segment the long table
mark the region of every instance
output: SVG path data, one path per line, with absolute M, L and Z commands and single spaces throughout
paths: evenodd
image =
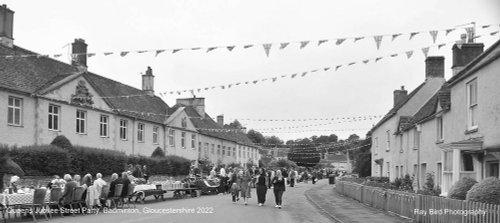
M 20 204 L 33 203 L 33 199 L 34 197 L 33 193 L 29 193 L 21 194 L 16 193 L 12 194 L 0 194 L 0 203 L 5 206 L 20 205 Z M 48 202 L 50 199 L 50 193 L 48 190 L 45 197 L 45 201 Z

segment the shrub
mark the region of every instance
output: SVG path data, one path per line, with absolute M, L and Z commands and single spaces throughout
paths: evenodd
M 164 151 L 159 147 L 157 147 L 153 152 L 151 156 L 153 158 L 164 158 L 166 156 Z
M 60 135 L 56 137 L 55 137 L 51 143 L 51 145 L 53 145 L 63 149 L 68 149 L 68 150 L 73 148 L 72 144 L 71 143 L 64 135 Z
M 392 182 L 392 185 L 397 188 L 399 189 L 401 187 L 402 183 L 402 179 L 398 178 L 395 178 L 394 182 Z
M 477 182 L 477 181 L 471 178 L 465 177 L 455 183 L 451 188 L 448 194 L 448 198 L 463 200 L 467 199 L 466 198 L 467 193 Z
M 26 175 L 33 176 L 38 176 L 58 174 L 63 174 L 64 171 L 68 169 L 70 159 L 68 151 L 62 149 L 55 146 L 49 145 L 43 146 L 28 146 L 12 149 L 9 153 L 12 158 L 24 171 Z
M 78 146 L 73 148 L 74 149 L 70 152 L 71 160 L 71 164 L 70 173 L 75 174 L 83 174 L 88 173 L 95 174 L 100 172 L 104 175 L 109 175 L 113 173 L 118 173 L 124 171 L 124 168 L 127 161 L 127 156 L 123 152 L 105 149 L 102 149 Z
M 407 174 L 403 177 L 401 181 L 402 181 L 399 189 L 405 191 L 413 191 L 413 182 L 412 177 L 408 174 Z
M 480 202 L 484 203 L 495 204 L 500 205 L 500 180 L 497 178 L 493 177 L 489 177 L 480 182 L 476 184 L 467 192 L 466 199 L 468 201 Z

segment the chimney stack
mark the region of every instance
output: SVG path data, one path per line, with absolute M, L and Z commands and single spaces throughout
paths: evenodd
M 142 76 L 142 90 L 148 94 L 150 96 L 154 96 L 154 75 L 153 75 L 151 67 L 148 66 L 145 74 L 143 75 Z
M 444 62 L 445 58 L 442 56 L 430 56 L 426 58 L 425 63 L 426 65 L 425 70 L 426 80 L 429 78 L 444 78 Z
M 394 93 L 394 107 L 395 107 L 405 100 L 407 96 L 408 93 L 407 90 L 404 89 L 404 85 L 403 87 L 402 85 L 400 90 L 394 90 L 393 95 Z
M 224 115 L 221 115 L 217 116 L 217 122 L 222 128 L 224 125 Z
M 75 39 L 73 43 L 72 44 L 72 60 L 71 65 L 81 67 L 85 69 L 87 68 L 87 44 L 86 44 L 84 39 Z
M 469 39 L 466 43 L 467 34 L 462 34 L 460 43 L 454 44 L 452 48 L 453 56 L 452 67 L 453 75 L 455 75 L 461 71 L 465 66 L 482 53 L 484 49 L 484 44 L 480 43 L 474 43 L 474 34 L 469 34 Z
M 11 48 L 13 47 L 13 25 L 14 11 L 11 10 L 4 4 L 0 6 L 0 44 Z
M 198 98 L 194 97 L 192 98 L 184 98 L 178 99 L 176 100 L 177 104 L 179 104 L 185 106 L 192 106 L 203 119 L 205 118 L 205 111 L 204 98 Z

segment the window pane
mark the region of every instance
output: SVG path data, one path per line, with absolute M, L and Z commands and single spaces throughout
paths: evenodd
M 13 106 L 14 104 L 14 98 L 10 97 L 8 99 L 8 104 L 9 106 Z
M 49 114 L 48 119 L 48 127 L 49 129 L 53 129 L 53 125 L 51 124 L 53 124 L 52 115 Z
M 14 116 L 13 118 L 14 114 L 13 108 L 8 108 L 8 123 L 10 124 L 14 124 Z

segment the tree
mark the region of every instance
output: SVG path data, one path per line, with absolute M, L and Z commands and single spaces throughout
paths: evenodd
M 286 145 L 292 145 L 296 142 L 293 140 L 287 140 L 286 143 Z
M 355 134 L 351 134 L 348 138 L 347 140 L 350 141 L 356 141 L 360 139 L 360 137 L 359 136 Z
M 356 141 L 345 147 L 349 149 L 355 148 L 359 148 L 358 149 L 350 150 L 353 152 L 349 153 L 352 155 L 354 164 L 353 165 L 353 171 L 354 173 L 358 173 L 360 177 L 370 176 L 371 174 L 371 154 L 370 150 L 371 146 L 371 142 L 370 138 L 365 139 L 360 141 Z
M 166 156 L 164 151 L 159 147 L 157 147 L 153 152 L 151 156 L 153 158 L 164 158 Z
M 248 131 L 247 136 L 253 143 L 262 144 L 266 143 L 265 142 L 265 139 L 263 135 L 259 132 L 252 129 Z
M 237 129 L 242 129 L 243 127 L 239 121 L 235 119 L 234 121 L 229 124 L 224 125 L 224 127 L 228 128 Z
M 282 141 L 279 137 L 272 135 L 274 136 L 266 136 L 265 139 L 267 144 L 274 145 L 282 145 L 283 143 L 283 139 Z

